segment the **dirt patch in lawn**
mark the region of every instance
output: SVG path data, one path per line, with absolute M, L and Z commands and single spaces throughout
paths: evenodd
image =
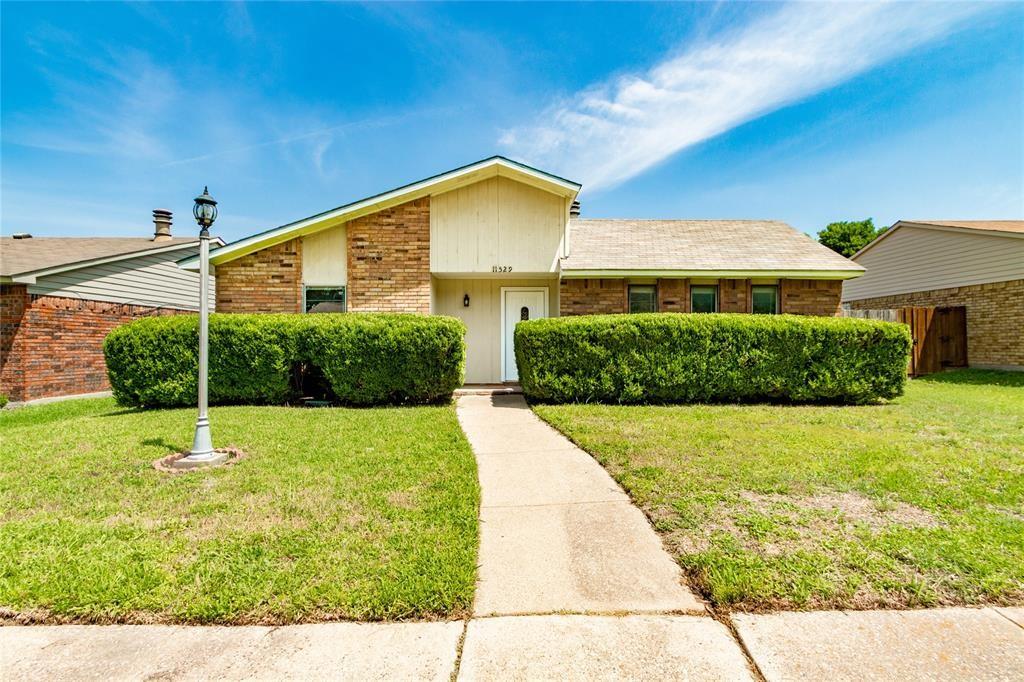
M 716 537 L 725 534 L 731 536 L 743 549 L 767 556 L 777 556 L 803 550 L 821 549 L 823 537 L 852 540 L 855 533 L 866 531 L 877 533 L 893 527 L 934 528 L 942 525 L 935 515 L 924 509 L 896 500 L 876 499 L 852 492 L 831 492 L 805 496 L 792 496 L 741 491 L 734 501 L 717 504 L 699 527 L 679 528 L 668 533 L 666 539 L 680 554 L 694 554 L 710 549 Z

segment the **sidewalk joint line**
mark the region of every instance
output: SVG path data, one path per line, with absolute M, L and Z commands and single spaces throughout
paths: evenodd
M 767 679 L 746 645 L 734 623 L 729 612 L 719 610 L 709 604 L 706 607 L 710 616 L 724 626 L 737 644 L 749 668 L 756 680 L 760 682 L 765 682 Z
M 986 608 L 993 611 L 998 615 L 1024 631 L 1024 624 L 1019 623 L 1013 619 L 1007 616 L 1003 613 L 999 607 L 990 607 L 986 607 Z
M 453 669 L 450 678 L 450 682 L 456 682 L 461 668 L 461 661 L 463 654 L 464 646 L 468 631 L 468 626 L 473 616 L 468 616 L 463 619 L 463 627 L 456 648 L 456 654 Z

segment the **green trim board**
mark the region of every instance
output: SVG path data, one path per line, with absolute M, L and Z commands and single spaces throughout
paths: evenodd
M 616 279 L 640 277 L 649 277 L 667 279 L 696 278 L 727 279 L 768 278 L 833 280 L 838 279 L 853 279 L 864 274 L 863 268 L 854 270 L 687 270 L 564 270 L 559 274 L 562 279 L 598 278 L 603 279 Z

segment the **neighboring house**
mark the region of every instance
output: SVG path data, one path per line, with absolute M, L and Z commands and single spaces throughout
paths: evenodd
M 856 309 L 882 309 L 917 306 L 926 307 L 965 306 L 967 323 L 967 355 L 970 366 L 1015 369 L 1024 369 L 1024 221 L 1003 220 L 995 221 L 915 220 L 899 221 L 851 258 L 868 269 L 866 275 L 844 285 L 843 302 Z
M 171 212 L 157 209 L 154 213 L 156 233 L 153 238 L 37 238 L 24 234 L 0 238 L 0 393 L 15 401 L 95 392 L 109 389 L 101 343 L 110 329 L 139 317 L 198 311 L 198 274 L 178 269 L 175 261 L 198 252 L 198 238 L 173 238 L 170 233 Z
M 578 183 L 499 157 L 494 157 L 233 242 L 212 252 L 217 285 L 216 309 L 221 312 L 300 312 L 324 309 L 448 314 L 467 323 L 467 383 L 491 383 L 518 379 L 511 336 L 519 320 L 559 315 L 651 311 L 755 312 L 836 315 L 840 308 L 841 281 L 862 274 L 864 268 L 838 255 L 784 223 L 769 221 L 590 220 L 578 218 Z M 183 268 L 198 269 L 197 258 L 181 262 Z

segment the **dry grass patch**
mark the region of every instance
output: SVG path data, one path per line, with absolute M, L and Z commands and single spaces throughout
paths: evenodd
M 536 405 L 536 412 L 594 455 L 623 486 L 650 518 L 694 585 L 714 604 L 738 609 L 902 607 L 985 603 L 1024 604 L 1024 374 L 960 371 L 911 382 L 904 397 L 884 405 L 862 406 L 707 405 L 630 407 L 599 405 Z

